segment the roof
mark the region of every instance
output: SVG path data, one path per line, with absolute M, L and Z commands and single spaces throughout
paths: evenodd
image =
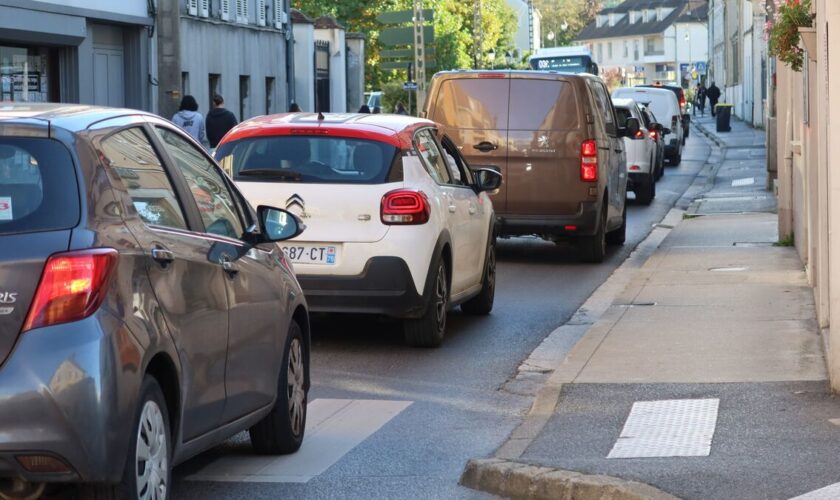
M 315 19 L 314 23 L 316 29 L 340 29 L 342 30 L 346 28 L 339 23 L 335 17 L 329 16 L 322 16 Z
M 403 148 L 410 146 L 414 130 L 435 124 L 430 120 L 404 115 L 386 114 L 326 113 L 323 120 L 319 120 L 317 113 L 283 113 L 283 114 L 260 116 L 240 123 L 225 136 L 222 143 L 253 137 L 299 134 L 304 135 L 330 135 L 375 140 Z
M 309 17 L 299 10 L 292 8 L 291 11 L 291 18 L 293 24 L 314 24 L 314 21 Z
M 613 105 L 616 107 L 628 108 L 632 107 L 637 104 L 634 99 L 630 98 L 612 98 Z
M 579 41 L 597 39 L 618 38 L 632 36 L 659 34 L 675 23 L 680 22 L 706 22 L 708 15 L 708 4 L 705 0 L 627 0 L 623 3 L 613 8 L 602 9 L 598 14 L 603 15 L 613 13 L 625 15 L 614 25 L 610 26 L 608 22 L 599 28 L 595 20 L 584 28 L 575 39 Z M 661 21 L 654 20 L 646 22 L 639 20 L 632 24 L 629 21 L 629 12 L 650 9 L 655 9 L 661 7 L 670 7 L 675 9 Z M 691 16 L 687 15 L 690 10 Z
M 55 127 L 65 129 L 73 132 L 86 129 L 92 124 L 105 119 L 129 115 L 151 115 L 146 112 L 130 109 L 113 108 L 98 106 L 73 104 L 53 103 L 0 103 L 0 125 L 13 122 L 20 124 L 24 123 L 30 126 Z

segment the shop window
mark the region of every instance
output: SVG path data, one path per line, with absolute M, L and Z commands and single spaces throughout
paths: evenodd
M 213 109 L 214 105 L 213 101 L 213 97 L 218 94 L 218 95 L 222 95 L 220 86 L 221 80 L 221 75 L 212 73 L 208 75 L 209 91 L 208 95 L 209 99 L 208 106 L 209 104 L 209 109 Z
M 41 47 L 28 47 L 6 46 L 0 45 L 0 101 L 45 102 L 59 102 L 58 87 L 58 53 L 57 49 Z
M 189 72 L 181 72 L 181 95 L 184 96 L 190 94 L 189 77 Z

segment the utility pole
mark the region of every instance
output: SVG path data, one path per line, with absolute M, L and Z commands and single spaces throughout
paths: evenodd
M 415 57 L 415 64 L 417 88 L 416 93 L 416 100 L 418 111 L 418 115 L 425 101 L 426 85 L 424 27 L 423 4 L 423 0 L 414 0 L 414 13 L 413 17 L 414 25 Z
M 533 54 L 535 49 L 534 38 L 534 11 L 533 0 L 527 0 L 528 16 L 529 40 L 529 51 Z
M 474 69 L 479 69 L 481 64 L 482 56 L 483 39 L 482 26 L 482 19 L 481 0 L 474 0 L 474 13 L 473 25 L 474 47 Z

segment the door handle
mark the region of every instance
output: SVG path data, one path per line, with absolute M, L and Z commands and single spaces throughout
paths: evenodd
M 614 149 L 614 152 L 620 153 L 625 151 L 622 149 Z
M 152 258 L 159 263 L 164 266 L 173 262 L 174 260 L 174 254 L 169 250 L 160 247 L 156 247 L 152 249 L 151 254 Z
M 487 141 L 483 141 L 479 143 L 474 145 L 473 144 L 473 148 L 482 152 L 487 152 L 494 151 L 498 149 L 498 145 L 492 143 Z
M 231 277 L 235 276 L 239 271 L 236 265 L 232 262 L 230 258 L 227 254 L 223 254 L 220 259 L 220 262 L 224 271 Z

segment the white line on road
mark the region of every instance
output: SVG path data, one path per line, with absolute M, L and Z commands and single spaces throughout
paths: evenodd
M 297 453 L 285 456 L 267 457 L 263 455 L 220 457 L 187 479 L 198 481 L 248 482 L 263 482 L 272 483 L 287 482 L 304 483 L 321 474 L 345 455 L 413 403 L 409 401 L 318 399 L 309 404 L 307 410 L 307 423 L 303 444 Z
M 809 492 L 791 499 L 792 500 L 835 500 L 840 498 L 840 483 L 836 483 L 817 490 Z
M 708 456 L 716 425 L 719 400 L 720 399 L 690 399 L 635 402 L 619 437 L 607 458 L 641 458 L 666 457 Z

